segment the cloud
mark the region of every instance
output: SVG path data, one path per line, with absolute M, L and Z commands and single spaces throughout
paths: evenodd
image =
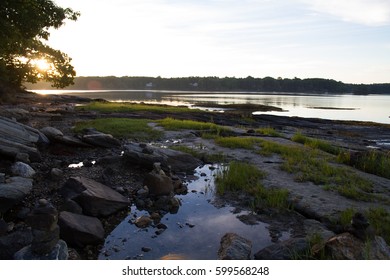
M 342 0 L 344 1 L 336 0 L 299 0 L 310 6 L 310 8 L 316 12 L 321 13 L 329 14 L 333 16 L 341 18 L 344 21 L 356 23 L 371 26 L 382 26 L 390 24 L 390 1 L 386 0 Z

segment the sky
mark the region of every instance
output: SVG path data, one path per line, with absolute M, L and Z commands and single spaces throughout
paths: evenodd
M 52 30 L 49 45 L 66 53 L 71 57 L 78 76 L 121 76 L 184 77 L 193 76 L 244 77 L 321 78 L 332 79 L 348 83 L 390 83 L 390 0 L 108 0 L 53 0 L 61 7 L 69 7 L 82 14 L 76 23 L 69 21 L 58 30 Z

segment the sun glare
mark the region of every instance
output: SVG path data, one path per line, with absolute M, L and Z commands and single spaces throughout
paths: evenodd
M 40 70 L 45 71 L 49 69 L 50 68 L 50 64 L 44 59 L 38 59 L 40 60 L 35 60 L 34 63 L 36 67 Z

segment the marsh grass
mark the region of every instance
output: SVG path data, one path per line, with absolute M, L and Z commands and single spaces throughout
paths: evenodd
M 177 145 L 169 147 L 171 148 L 171 149 L 180 151 L 186 153 L 190 154 L 194 157 L 198 158 L 204 162 L 211 163 L 222 163 L 226 162 L 226 157 L 227 156 L 222 153 L 211 153 L 208 151 L 201 150 L 200 148 L 184 146 L 185 145 Z
M 94 128 L 99 131 L 110 134 L 118 138 L 128 138 L 142 141 L 149 140 L 155 140 L 159 138 L 163 135 L 163 132 L 155 130 L 147 124 L 152 121 L 145 119 L 138 119 L 116 118 L 103 118 L 99 119 L 77 122 L 74 128 L 74 132 L 80 132 L 86 128 Z
M 262 149 L 258 153 L 268 156 L 274 153 L 279 154 L 284 160 L 281 169 L 287 172 L 295 175 L 295 181 L 302 182 L 310 181 L 315 184 L 323 186 L 327 190 L 332 190 L 337 192 L 341 195 L 352 199 L 366 201 L 377 201 L 381 198 L 372 193 L 373 187 L 371 182 L 359 176 L 348 168 L 336 165 L 330 162 L 335 161 L 335 157 L 321 152 L 321 151 L 306 146 L 302 147 L 291 145 L 284 145 L 274 142 L 262 140 L 260 145 Z
M 201 112 L 201 110 L 194 109 L 190 109 L 187 107 L 173 106 L 153 104 L 136 103 L 122 102 L 103 102 L 97 101 L 82 105 L 77 107 L 78 110 L 95 111 L 106 113 L 129 113 L 134 112 L 145 111 L 157 113 L 180 113 L 197 112 L 195 111 Z
M 180 120 L 172 118 L 165 118 L 156 122 L 165 129 L 170 130 L 182 130 L 186 129 L 191 130 L 196 130 L 201 132 L 202 137 L 210 139 L 214 139 L 222 134 L 225 134 L 230 132 L 229 128 L 218 125 L 211 122 L 204 122 L 189 120 Z
M 215 180 L 216 184 L 217 193 L 222 194 L 229 192 L 244 192 L 253 196 L 254 199 L 252 207 L 256 208 L 260 206 L 264 206 L 276 208 L 288 208 L 288 190 L 272 188 L 265 188 L 261 183 L 261 179 L 265 178 L 265 173 L 259 170 L 256 166 L 242 162 L 232 161 L 229 165 L 224 167 L 217 175 Z
M 259 143 L 259 140 L 253 137 L 216 137 L 214 140 L 217 145 L 224 147 L 234 149 L 239 148 L 251 150 L 254 149 L 256 143 Z
M 353 156 L 352 156 L 350 152 L 345 151 L 340 153 L 337 158 L 338 162 L 352 166 L 362 171 L 380 176 L 386 178 L 390 179 L 390 152 L 382 152 L 374 150 Z
M 334 155 L 338 155 L 340 152 L 340 148 L 334 146 L 328 142 L 323 140 L 318 139 L 305 136 L 304 135 L 300 133 L 296 133 L 292 138 L 291 140 L 295 142 L 300 143 L 306 146 L 310 147 L 314 149 L 318 149 L 323 151 Z
M 263 135 L 275 137 L 281 137 L 282 135 L 277 131 L 273 128 L 271 127 L 265 127 L 257 129 L 256 128 L 255 132 Z

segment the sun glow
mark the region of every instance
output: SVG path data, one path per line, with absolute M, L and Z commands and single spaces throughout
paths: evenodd
M 36 60 L 32 63 L 36 66 L 35 67 L 42 71 L 46 71 L 50 69 L 50 64 L 46 61 L 48 60 L 43 59 L 40 59 Z

